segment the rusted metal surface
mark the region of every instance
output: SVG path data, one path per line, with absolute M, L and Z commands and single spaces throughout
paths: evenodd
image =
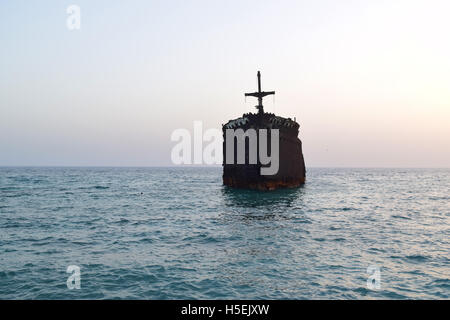
M 258 98 L 257 113 L 248 113 L 239 118 L 229 121 L 222 126 L 223 136 L 223 184 L 232 187 L 265 190 L 272 190 L 280 188 L 297 187 L 305 182 L 305 165 L 302 150 L 302 143 L 298 137 L 299 129 L 299 124 L 294 120 L 277 116 L 272 113 L 268 113 L 264 112 L 262 101 L 265 96 L 270 95 L 274 95 L 276 91 L 270 91 L 266 92 L 261 90 L 261 75 L 259 70 L 257 74 L 258 82 L 258 91 L 251 93 L 245 93 L 245 96 L 250 96 Z M 226 129 L 241 129 L 245 131 L 249 129 L 266 129 L 269 131 L 273 129 L 279 129 L 279 168 L 277 173 L 273 175 L 262 175 L 260 170 L 262 166 L 258 155 L 256 164 L 249 164 L 249 146 L 246 142 L 245 149 L 246 164 L 236 164 L 236 160 L 233 164 L 226 164 Z M 258 145 L 259 147 L 259 135 L 257 135 Z
M 302 143 L 298 137 L 299 129 L 299 124 L 295 121 L 277 116 L 270 113 L 257 114 L 249 113 L 237 119 L 230 121 L 222 127 L 224 140 L 223 145 L 223 184 L 232 187 L 265 190 L 272 190 L 280 188 L 297 187 L 305 182 L 305 166 L 302 151 Z M 266 176 L 260 174 L 261 163 L 259 161 L 259 156 L 257 164 L 250 164 L 247 162 L 244 164 L 226 164 L 226 129 L 242 129 L 245 131 L 252 128 L 256 130 L 261 129 L 279 129 L 279 169 L 277 174 Z M 246 143 L 245 148 L 246 155 L 245 158 L 248 159 L 249 146 Z

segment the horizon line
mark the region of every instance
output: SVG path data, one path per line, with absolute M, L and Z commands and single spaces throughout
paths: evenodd
M 135 165 L 0 165 L 0 168 L 219 168 L 224 165 L 141 165 L 143 166 Z M 432 166 L 365 166 L 308 166 L 305 168 L 327 168 L 358 169 L 450 169 L 450 167 Z

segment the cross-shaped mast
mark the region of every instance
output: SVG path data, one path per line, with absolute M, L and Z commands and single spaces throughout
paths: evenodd
M 245 96 L 250 96 L 257 97 L 258 99 L 258 105 L 255 107 L 258 109 L 258 113 L 261 114 L 265 113 L 264 112 L 262 103 L 263 97 L 267 96 L 268 95 L 274 95 L 275 93 L 275 91 L 271 91 L 267 92 L 261 91 L 261 76 L 260 71 L 257 72 L 258 82 L 258 92 L 249 93 L 245 93 Z

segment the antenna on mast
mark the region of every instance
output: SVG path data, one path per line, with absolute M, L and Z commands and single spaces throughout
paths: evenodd
M 255 106 L 258 110 L 258 114 L 263 114 L 264 112 L 262 101 L 263 101 L 263 97 L 267 96 L 268 95 L 274 95 L 275 93 L 275 91 L 271 91 L 267 92 L 261 91 L 261 75 L 260 71 L 257 72 L 258 84 L 258 92 L 249 93 L 245 93 L 245 96 L 250 96 L 257 97 L 258 99 L 258 104 L 259 105 Z

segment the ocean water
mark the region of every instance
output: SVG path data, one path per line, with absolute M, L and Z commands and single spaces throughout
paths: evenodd
M 450 292 L 450 169 L 308 169 L 306 185 L 296 189 L 262 192 L 230 189 L 221 185 L 221 168 L 0 168 L 0 299 L 358 299 L 449 299 Z M 69 290 L 66 283 L 70 274 L 66 272 L 68 265 L 80 266 L 80 289 Z M 368 289 L 368 266 L 378 266 L 380 289 Z

